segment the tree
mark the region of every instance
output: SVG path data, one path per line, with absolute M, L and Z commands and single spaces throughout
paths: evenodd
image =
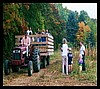
M 19 8 L 20 10 L 20 5 L 22 4 L 19 3 L 3 3 L 3 27 L 4 33 L 3 42 L 4 40 L 3 44 L 4 42 L 3 49 L 3 58 L 10 59 L 11 57 L 11 53 L 14 46 L 15 40 L 15 35 L 18 34 L 22 34 L 21 24 L 23 23 L 23 25 L 27 27 L 27 24 L 23 18 L 23 16 L 24 15 L 20 15 Z M 23 19 L 23 22 L 22 20 Z
M 76 33 L 78 29 L 78 24 L 75 13 L 74 12 L 70 12 L 68 16 L 68 20 L 66 26 L 67 37 L 66 37 L 68 41 L 72 43 L 72 44 L 76 44 Z
M 79 28 L 76 34 L 78 43 L 81 41 L 86 43 L 87 41 L 88 35 L 89 37 L 89 32 L 91 32 L 91 30 L 89 26 L 87 24 L 86 26 L 84 22 L 79 22 L 78 24 Z
M 86 25 L 89 17 L 87 12 L 83 10 L 81 11 L 80 12 L 80 16 L 79 14 L 78 22 L 84 22 L 85 24 Z
M 91 30 L 93 33 L 95 41 L 97 41 L 97 21 L 94 19 L 90 19 L 90 22 L 89 20 L 88 24 L 91 29 Z
M 77 11 L 73 12 L 73 11 L 66 9 L 68 8 L 63 8 L 61 2 L 60 4 L 54 3 L 3 3 L 3 28 L 4 34 L 3 41 L 4 39 L 3 52 L 3 57 L 6 58 L 10 57 L 12 50 L 13 46 L 14 48 L 15 39 L 15 35 L 23 34 L 25 30 L 29 29 L 29 27 L 33 27 L 32 28 L 33 33 L 37 32 L 37 31 L 39 28 L 41 32 L 42 29 L 48 29 L 50 33 L 54 36 L 54 48 L 57 49 L 58 49 L 58 44 L 62 42 L 62 40 L 64 37 L 74 46 L 73 44 L 76 44 L 78 40 L 82 39 L 76 39 L 76 32 L 78 36 L 79 35 L 82 35 L 81 31 L 83 30 L 87 31 L 85 32 L 87 33 L 83 34 L 83 39 L 86 39 L 85 42 L 91 41 L 92 43 L 93 44 L 94 44 L 93 42 L 96 42 L 97 32 L 97 23 L 95 19 L 90 19 L 88 16 L 87 12 L 83 11 L 82 10 L 79 16 Z M 78 21 L 80 21 L 80 24 L 78 28 L 78 25 Z M 92 32 L 87 32 L 89 30 L 90 28 Z M 93 39 L 90 37 L 94 37 Z M 85 23 L 86 21 L 86 25 Z
M 58 13 L 62 20 L 65 20 L 63 21 L 67 22 L 69 11 L 67 8 L 63 8 L 62 4 L 60 3 L 56 3 L 55 6 L 58 10 Z
M 97 21 L 94 19 L 90 19 L 88 22 L 89 28 L 90 26 L 91 31 L 89 35 L 87 41 L 88 41 L 87 44 L 89 42 L 90 43 L 90 47 L 94 47 L 96 45 L 97 39 Z

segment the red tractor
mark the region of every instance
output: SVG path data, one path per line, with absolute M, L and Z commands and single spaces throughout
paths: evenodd
M 9 75 L 10 73 L 10 67 L 12 70 L 12 72 L 17 72 L 21 69 L 26 67 L 27 69 L 28 67 L 28 76 L 31 76 L 34 70 L 34 72 L 39 72 L 40 70 L 40 68 L 45 68 L 47 64 L 48 65 L 50 64 L 49 60 L 50 62 L 50 55 L 52 55 L 54 50 L 53 43 L 53 38 L 52 36 L 44 35 L 30 35 L 30 39 L 32 37 L 36 38 L 39 37 L 46 37 L 46 41 L 44 42 L 34 42 L 36 41 L 32 42 L 31 40 L 31 46 L 29 48 L 29 55 L 27 58 L 26 53 L 26 48 L 18 45 L 20 45 L 20 44 L 18 40 L 24 36 L 16 36 L 14 37 L 18 39 L 17 40 L 15 44 L 17 46 L 13 49 L 13 53 L 12 60 L 5 60 L 4 63 L 4 71 L 5 75 Z

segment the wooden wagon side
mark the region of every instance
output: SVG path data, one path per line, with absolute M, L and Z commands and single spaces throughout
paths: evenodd
M 32 39 L 30 44 L 33 45 L 34 45 L 34 47 L 39 49 L 40 51 L 40 55 L 43 56 L 49 56 L 54 54 L 54 40 L 53 36 L 47 34 L 41 35 L 43 34 L 38 34 L 34 35 L 29 35 L 30 38 L 32 38 L 36 39 L 38 37 L 46 37 L 46 41 L 44 42 L 37 42 L 36 40 L 32 41 Z M 20 39 L 25 35 L 18 35 L 16 36 L 15 37 L 16 40 L 15 45 L 17 46 L 21 44 L 20 41 Z

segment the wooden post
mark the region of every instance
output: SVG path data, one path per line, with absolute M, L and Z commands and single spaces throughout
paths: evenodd
M 88 43 L 88 57 L 89 55 L 90 47 Z

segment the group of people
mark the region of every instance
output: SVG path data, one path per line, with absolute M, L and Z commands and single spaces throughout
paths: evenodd
M 68 75 L 68 72 L 69 74 L 72 70 L 72 66 L 73 62 L 72 58 L 73 60 L 73 55 L 71 51 L 71 48 L 68 48 L 67 41 L 64 37 L 62 47 L 61 46 L 62 57 L 62 73 L 64 73 Z M 81 47 L 80 50 L 78 64 L 79 62 L 79 69 L 80 73 L 82 70 L 85 71 L 85 60 L 84 62 L 85 58 L 85 47 L 81 41 L 80 43 Z M 28 58 L 28 48 L 30 45 L 31 40 L 29 36 L 27 36 L 33 34 L 31 28 L 29 29 L 31 30 L 25 31 L 25 35 L 22 39 L 21 42 L 22 46 L 25 46 L 26 48 L 26 54 Z M 38 32 L 38 34 L 49 34 L 50 35 L 48 32 L 48 30 L 45 31 L 44 29 L 42 32 Z M 42 38 L 42 42 L 46 41 L 46 38 L 43 38 L 42 36 L 41 40 Z M 37 42 L 41 42 L 40 38 L 38 38 L 37 37 Z
M 21 45 L 26 47 L 26 55 L 28 58 L 28 51 L 30 44 L 31 41 L 35 42 L 34 41 L 36 40 L 36 42 L 45 42 L 46 41 L 46 37 L 38 37 L 35 39 L 34 37 L 29 38 L 31 37 L 28 36 L 33 34 L 31 27 L 30 26 L 29 30 L 25 31 L 25 35 L 20 41 Z M 38 32 L 35 34 L 43 34 L 41 35 L 46 34 L 50 35 L 50 34 L 47 29 L 45 32 L 44 28 L 41 33 L 38 29 Z
M 62 47 L 61 46 L 62 57 L 62 73 L 66 74 L 67 76 L 69 72 L 70 74 L 72 71 L 73 57 L 73 55 L 71 51 L 71 47 L 70 49 L 67 44 L 67 41 L 64 37 Z M 85 68 L 85 60 L 84 62 L 85 58 L 85 47 L 81 41 L 80 43 L 80 47 L 81 45 L 80 49 L 78 62 L 79 66 L 79 72 L 87 70 Z
M 46 37 L 42 37 L 40 36 L 36 38 L 36 42 L 46 42 Z M 44 28 L 41 33 L 38 28 L 38 33 L 35 33 L 41 35 L 46 35 L 44 34 L 50 35 L 50 34 L 47 29 L 45 32 Z

